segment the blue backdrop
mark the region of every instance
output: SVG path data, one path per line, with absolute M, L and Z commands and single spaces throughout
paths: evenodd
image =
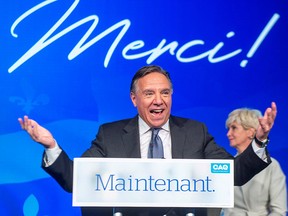
M 88 148 L 98 129 L 99 124 L 133 116 L 137 113 L 129 98 L 129 87 L 132 76 L 141 67 L 147 64 L 158 64 L 170 72 L 174 83 L 173 108 L 171 113 L 205 122 L 218 143 L 234 154 L 234 150 L 230 148 L 226 136 L 225 121 L 229 112 L 236 108 L 243 107 L 259 108 L 263 113 L 273 100 L 278 104 L 278 114 L 274 128 L 270 135 L 271 142 L 268 148 L 272 156 L 278 160 L 287 176 L 288 172 L 286 156 L 287 148 L 288 90 L 288 63 L 287 59 L 288 7 L 287 1 L 279 0 L 230 1 L 174 0 L 169 1 L 153 0 L 137 1 L 121 0 L 74 0 L 12 0 L 1 3 L 0 12 L 0 117 L 0 212 L 4 215 L 80 215 L 79 208 L 72 207 L 71 195 L 63 191 L 40 167 L 43 150 L 42 146 L 30 140 L 29 136 L 20 128 L 16 118 L 28 115 L 50 130 L 60 144 L 72 158 L 80 156 L 84 150 Z

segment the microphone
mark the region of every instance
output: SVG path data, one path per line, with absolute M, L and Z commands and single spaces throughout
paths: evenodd
M 185 212 L 187 214 L 184 216 L 195 216 L 195 209 L 191 208 L 187 208 Z
M 115 207 L 114 209 L 113 207 L 113 216 L 123 216 L 121 212 L 120 213 L 120 209 Z

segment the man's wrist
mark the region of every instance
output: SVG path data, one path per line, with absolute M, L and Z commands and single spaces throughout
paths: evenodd
M 267 146 L 270 140 L 269 141 L 269 137 L 268 137 L 265 139 L 261 141 L 262 140 L 259 140 L 255 135 L 255 139 L 254 137 L 255 141 L 255 142 L 259 147 L 263 148 Z

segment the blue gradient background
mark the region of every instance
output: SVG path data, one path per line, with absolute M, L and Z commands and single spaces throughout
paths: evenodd
M 8 69 L 35 44 L 54 25 L 74 2 L 61 0 L 52 2 L 32 13 L 20 22 L 13 31 L 19 36 L 14 38 L 10 31 L 14 22 L 24 13 L 43 1 L 11 0 L 1 3 L 0 12 L 0 117 L 0 211 L 2 215 L 80 215 L 79 208 L 73 207 L 71 195 L 65 192 L 40 168 L 43 149 L 39 144 L 33 142 L 25 132 L 20 129 L 17 118 L 27 114 L 51 131 L 59 144 L 65 149 L 71 158 L 80 156 L 90 145 L 91 140 L 95 137 L 99 124 L 133 116 L 137 113 L 129 98 L 129 87 L 132 76 L 141 67 L 147 64 L 148 55 L 137 59 L 125 59 L 122 52 L 127 45 L 137 40 L 145 41 L 145 46 L 137 50 L 129 50 L 129 54 L 141 53 L 156 48 L 164 38 L 166 45 L 174 41 L 178 43 L 174 53 L 164 52 L 151 63 L 160 65 L 171 73 L 174 85 L 173 106 L 172 113 L 205 122 L 218 143 L 234 154 L 234 150 L 230 148 L 226 136 L 225 121 L 229 112 L 236 108 L 243 107 L 259 108 L 262 112 L 275 100 L 278 107 L 278 114 L 274 128 L 270 135 L 271 142 L 268 148 L 272 156 L 279 161 L 286 175 L 288 171 L 286 156 L 287 149 L 288 87 L 287 35 L 288 31 L 288 2 L 283 0 L 244 1 L 200 1 L 176 0 L 168 1 L 152 0 L 139 1 L 115 0 L 98 1 L 88 0 L 74 1 L 76 7 L 63 23 L 53 32 L 50 38 L 78 21 L 95 14 L 99 19 L 99 23 L 88 38 L 86 43 L 121 20 L 129 20 L 130 26 L 117 45 L 106 68 L 104 64 L 104 59 L 110 47 L 122 28 L 115 30 L 97 42 L 73 59 L 69 60 L 68 55 L 93 23 L 88 22 L 72 30 L 38 52 L 9 74 Z M 183 45 L 194 40 L 202 40 L 205 44 L 192 47 L 183 54 L 186 58 L 201 54 L 212 49 L 222 41 L 223 47 L 215 54 L 214 58 L 220 57 L 239 49 L 243 50 L 238 55 L 216 63 L 211 63 L 207 56 L 193 62 L 183 63 L 177 59 L 176 54 Z M 262 31 L 274 14 L 279 14 L 279 18 L 251 58 L 247 58 L 247 54 Z M 246 67 L 241 67 L 240 62 L 245 59 L 249 60 Z M 227 38 L 226 34 L 233 31 L 235 36 Z

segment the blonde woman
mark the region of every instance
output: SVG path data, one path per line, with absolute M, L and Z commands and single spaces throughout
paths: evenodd
M 222 216 L 268 216 L 286 216 L 287 210 L 287 193 L 285 176 L 278 162 L 272 157 L 272 162 L 269 166 L 256 175 L 248 182 L 242 186 L 235 186 L 235 193 L 234 208 L 224 209 L 222 211 Z M 226 126 L 228 130 L 227 135 L 231 146 L 237 150 L 237 155 L 241 154 L 249 145 L 254 138 L 259 124 L 259 118 L 263 116 L 259 110 L 244 108 L 234 110 L 230 113 L 226 122 Z

